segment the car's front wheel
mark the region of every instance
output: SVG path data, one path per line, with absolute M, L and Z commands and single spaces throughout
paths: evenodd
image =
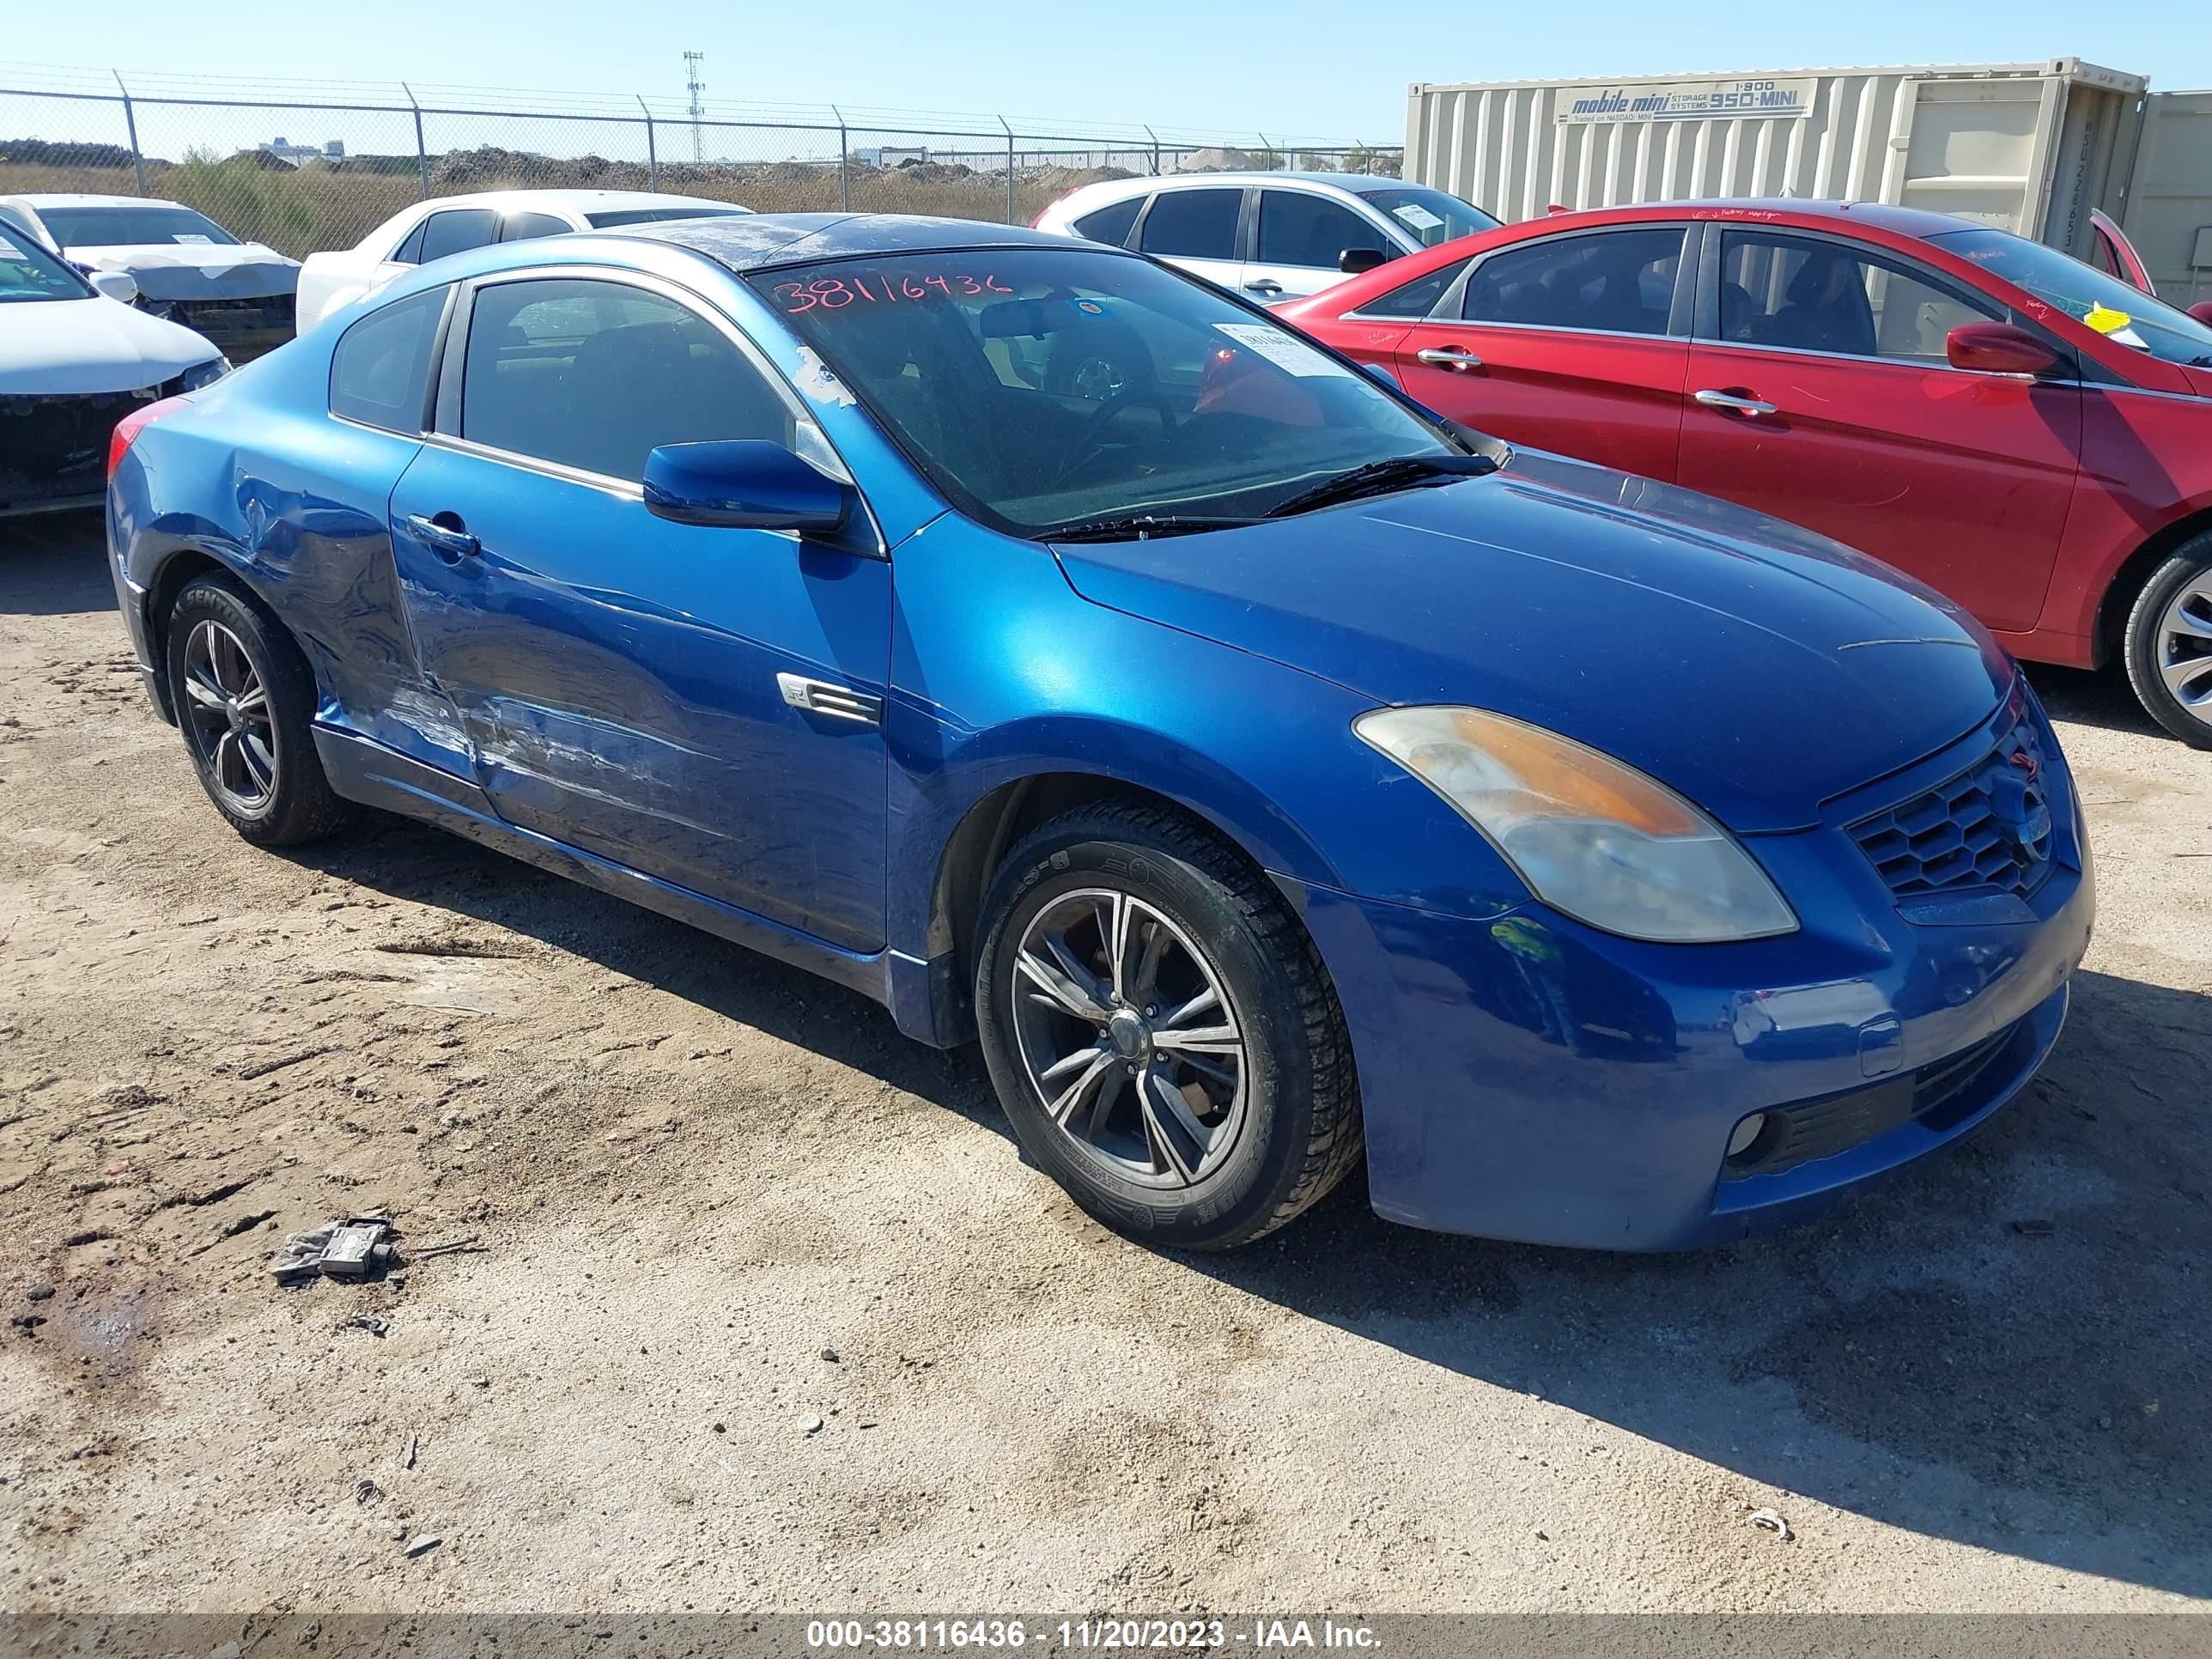
M 349 809 L 331 788 L 313 744 L 311 725 L 315 702 L 313 675 L 295 644 L 252 599 L 220 577 L 202 576 L 185 585 L 169 614 L 166 629 L 168 684 L 178 720 L 204 788 L 218 811 L 248 841 L 264 846 L 296 844 L 325 836 L 344 823 Z
M 2186 541 L 2154 572 L 2129 615 L 2124 645 L 2126 668 L 2133 687 L 2147 710 L 2167 730 L 2196 747 L 2212 749 L 2212 532 Z
M 1289 1221 L 1333 1188 L 1357 1160 L 1362 1144 L 1356 1082 L 1341 1012 L 1312 944 L 1267 879 L 1215 837 L 1164 808 L 1103 806 L 1079 810 L 1038 828 L 1008 854 L 987 896 L 975 990 L 982 1048 L 997 1091 L 1029 1155 L 1096 1218 L 1133 1237 L 1185 1248 L 1227 1249 L 1251 1242 Z

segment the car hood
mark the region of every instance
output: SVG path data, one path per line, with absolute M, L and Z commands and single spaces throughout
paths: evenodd
M 93 270 L 126 272 L 134 278 L 143 298 L 158 301 L 256 298 L 290 294 L 296 285 L 299 264 L 263 245 L 164 244 L 66 247 L 62 255 L 73 263 Z
M 152 316 L 106 297 L 0 303 L 0 396 L 86 395 L 152 388 L 219 355 L 212 343 L 190 329 Z
M 1498 474 L 1203 537 L 1057 546 L 1070 582 L 1084 598 L 1327 678 L 1383 703 L 1462 702 L 1528 720 L 1601 750 L 1669 784 L 1740 833 L 1784 830 L 1817 823 L 1821 802 L 1918 759 L 1970 731 L 2010 688 L 2012 664 L 1984 630 L 1946 601 L 1880 563 L 1816 536 L 1699 495 L 1547 454 L 1519 452 Z

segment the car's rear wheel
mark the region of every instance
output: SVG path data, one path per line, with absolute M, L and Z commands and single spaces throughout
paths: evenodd
M 1362 1145 L 1356 1083 L 1341 1012 L 1312 944 L 1268 882 L 1218 839 L 1164 808 L 1106 806 L 1081 809 L 1038 828 L 1008 854 L 987 896 L 976 984 L 980 1034 L 993 1081 L 1022 1145 L 1089 1212 L 1118 1231 L 1156 1243 L 1224 1249 L 1251 1242 L 1289 1221 L 1334 1187 L 1358 1158 Z
M 2189 540 L 2154 571 L 2131 610 L 2126 629 L 2124 653 L 2130 681 L 2144 707 L 2167 730 L 2196 747 L 2212 749 L 2212 532 Z
M 188 750 L 209 799 L 242 837 L 265 846 L 296 844 L 329 834 L 344 822 L 349 810 L 330 787 L 313 744 L 311 724 L 315 702 L 312 673 L 296 646 L 252 599 L 222 578 L 204 575 L 185 585 L 170 612 L 166 629 L 168 684 Z

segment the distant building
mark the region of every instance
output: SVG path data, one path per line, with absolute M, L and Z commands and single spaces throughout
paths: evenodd
M 296 167 L 309 161 L 343 159 L 346 153 L 343 141 L 336 139 L 327 140 L 319 147 L 312 144 L 294 144 L 283 136 L 256 146 L 258 153 L 272 157 L 290 166 Z

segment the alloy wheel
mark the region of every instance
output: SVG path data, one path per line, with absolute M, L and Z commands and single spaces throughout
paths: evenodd
M 195 623 L 185 641 L 183 708 L 187 732 L 216 790 L 234 810 L 251 817 L 264 811 L 276 792 L 278 770 L 272 714 L 264 678 L 239 636 L 221 623 L 204 619 Z
M 1249 1064 L 1244 1034 L 1219 972 L 1192 939 L 1161 910 L 1127 892 L 1091 887 L 1057 896 L 1030 921 L 1011 959 L 1012 1000 L 1018 1050 L 1030 1085 L 1054 1125 L 1083 1152 L 1127 1180 L 1169 1188 L 1193 1186 L 1216 1170 L 1234 1147 L 1246 1120 Z
M 2155 667 L 2166 688 L 2186 712 L 2197 720 L 2212 726 L 2212 568 L 2202 569 L 2171 599 L 2162 613 L 2156 635 Z

